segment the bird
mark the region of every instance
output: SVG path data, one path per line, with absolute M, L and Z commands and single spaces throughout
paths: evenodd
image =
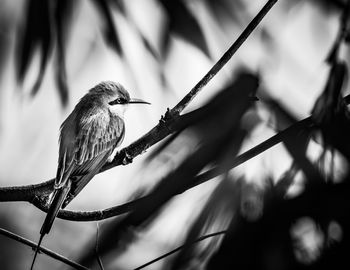
M 119 83 L 108 81 L 100 83 L 91 89 L 82 97 L 73 110 L 65 120 L 60 127 L 58 164 L 53 193 L 49 202 L 49 207 L 48 211 L 40 231 L 40 236 L 35 251 L 34 257 L 30 269 L 33 269 L 38 252 L 44 236 L 50 232 L 54 221 L 60 209 L 66 207 L 70 202 L 88 183 L 99 171 L 106 162 L 112 158 L 115 153 L 116 149 L 122 142 L 124 138 L 125 132 L 124 114 L 129 104 L 151 104 L 141 99 L 131 98 L 127 90 Z

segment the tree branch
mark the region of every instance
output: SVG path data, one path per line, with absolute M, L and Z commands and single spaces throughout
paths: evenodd
M 110 163 L 106 163 L 102 168 L 100 172 L 110 169 L 116 166 L 124 164 L 126 159 L 132 159 L 146 151 L 150 147 L 176 131 L 177 120 L 180 118 L 180 114 L 184 109 L 211 79 L 222 69 L 261 21 L 264 17 L 278 0 L 269 0 L 261 10 L 249 24 L 242 33 L 218 61 L 209 71 L 189 92 L 174 108 L 166 112 L 157 125 L 139 139 L 120 151 Z M 46 212 L 48 208 L 46 196 L 52 192 L 54 179 L 38 184 L 34 185 L 10 187 L 0 188 L 0 201 L 26 201 L 31 203 L 41 210 Z M 135 204 L 143 202 L 142 198 L 122 205 L 99 211 L 83 212 L 77 212 L 64 210 L 60 210 L 58 217 L 64 219 L 79 221 L 85 221 L 100 220 L 127 212 L 133 208 Z
M 41 252 L 51 257 L 68 265 L 76 269 L 81 270 L 87 270 L 89 269 L 79 264 L 48 249 L 41 246 L 42 247 L 39 247 L 40 252 Z M 11 232 L 4 229 L 0 228 L 0 234 L 1 234 L 16 241 L 24 244 L 33 248 L 34 250 L 37 246 L 37 243 L 35 243 L 25 238 Z
M 204 240 L 208 238 L 212 238 L 213 237 L 222 235 L 227 233 L 226 229 L 225 231 L 221 231 L 212 233 L 205 235 L 202 236 L 189 243 L 184 244 L 152 260 L 134 269 L 135 270 L 139 270 L 144 268 L 152 264 L 177 252 L 186 247 L 194 244 Z

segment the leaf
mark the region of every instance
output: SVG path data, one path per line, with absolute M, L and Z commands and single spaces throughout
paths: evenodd
M 350 144 L 347 142 L 350 135 L 350 114 L 342 96 L 342 92 L 348 72 L 347 65 L 343 62 L 335 62 L 330 71 L 329 77 L 325 88 L 322 94 L 318 98 L 312 111 L 312 117 L 320 129 L 324 138 L 326 143 L 336 148 L 350 161 Z
M 341 106 L 343 101 L 342 100 L 341 92 L 348 72 L 346 64 L 344 62 L 340 62 L 334 64 L 331 69 L 326 86 L 322 94 L 318 98 L 315 103 L 312 113 L 313 119 L 319 124 L 323 125 L 327 125 L 331 122 L 333 117 L 338 113 L 338 111 L 343 109 Z
M 36 50 L 39 50 L 41 57 L 39 73 L 32 91 L 32 95 L 36 94 L 41 84 L 47 64 L 50 55 L 52 51 L 52 43 L 53 35 L 50 20 L 50 14 L 52 7 L 52 2 L 44 0 L 29 0 L 26 13 L 24 32 L 19 32 L 18 45 L 17 72 L 18 80 L 22 83 L 28 70 L 30 62 Z
M 198 23 L 194 17 L 189 11 L 183 1 L 179 0 L 159 0 L 164 7 L 168 14 L 169 19 L 168 32 L 166 29 L 162 41 L 162 54 L 164 55 L 167 53 L 169 45 L 169 36 L 171 31 L 179 35 L 184 39 L 199 49 L 209 57 L 210 57 L 210 53 L 203 33 Z
M 123 0 L 110 0 L 109 3 L 110 3 L 112 7 L 114 7 L 118 10 L 123 14 L 125 15 L 126 14 L 125 3 L 124 4 Z
M 306 154 L 307 147 L 310 139 L 309 132 L 305 132 L 301 130 L 302 131 L 294 132 L 290 133 L 287 137 L 283 139 L 283 143 L 284 143 L 287 149 L 293 158 L 295 163 L 304 173 L 310 184 L 311 183 L 317 181 L 324 181 L 324 179 L 320 172 L 308 158 Z
M 6 67 L 9 54 L 10 44 L 10 34 L 9 36 L 11 29 L 10 24 L 12 23 L 12 19 L 11 14 L 3 14 L 0 18 L 0 30 L 2 34 L 0 34 L 0 81 L 2 81 L 2 78 L 3 72 Z
M 65 61 L 66 57 L 65 49 L 68 36 L 69 28 L 77 4 L 75 1 L 65 0 L 58 0 L 57 3 L 54 16 L 55 21 L 55 25 L 57 40 L 57 50 L 56 59 L 57 63 L 55 73 L 55 77 L 58 91 L 63 105 L 66 105 L 68 101 L 68 90 L 66 70 L 66 65 Z
M 320 6 L 325 10 L 328 12 L 331 10 L 334 10 L 339 11 L 343 9 L 345 7 L 346 1 L 342 0 L 313 0 L 313 3 Z
M 275 186 L 271 188 L 274 196 L 276 196 L 279 198 L 284 198 L 288 191 L 288 190 L 291 186 L 292 185 L 296 175 L 297 174 L 299 170 L 298 167 L 294 161 L 291 166 L 281 177 L 275 185 Z
M 103 29 L 103 36 L 105 40 L 105 41 L 111 48 L 115 50 L 117 54 L 122 54 L 122 49 L 116 28 L 114 23 L 113 16 L 108 0 L 92 0 L 92 1 L 96 6 L 100 14 L 100 17 L 104 24 Z
M 198 264 L 204 264 L 207 260 L 216 250 L 220 244 L 222 237 L 218 237 L 212 238 L 204 243 L 190 244 L 192 243 L 201 236 L 209 233 L 226 230 L 239 204 L 240 181 L 232 181 L 233 179 L 224 178 L 219 184 L 212 193 L 210 197 L 196 221 L 191 227 L 187 236 L 184 246 L 174 261 L 171 269 L 188 269 L 190 265 L 196 265 L 197 269 L 202 269 Z
M 147 156 L 145 159 L 145 163 L 149 163 L 150 162 L 154 159 L 172 143 L 180 135 L 181 131 L 178 131 L 173 134 L 169 135 L 167 138 L 163 139 L 155 149 L 149 154 Z
M 141 38 L 142 42 L 144 45 L 144 46 L 155 59 L 159 60 L 160 57 L 158 52 L 157 51 L 152 45 L 149 41 L 141 32 L 142 31 L 138 31 Z
M 68 100 L 68 88 L 66 78 L 65 53 L 65 43 L 67 34 L 72 17 L 73 10 L 75 6 L 74 1 L 69 1 L 65 0 L 61 1 L 30 0 L 28 4 L 26 21 L 27 21 L 23 39 L 20 39 L 19 45 L 18 74 L 19 81 L 23 82 L 31 60 L 36 50 L 39 50 L 41 57 L 38 76 L 32 88 L 31 92 L 32 96 L 36 95 L 42 83 L 49 58 L 52 52 L 52 47 L 55 40 L 57 43 L 57 52 L 56 59 L 57 63 L 56 68 L 56 81 L 62 103 L 65 105 Z
M 282 130 L 296 123 L 297 121 L 296 117 L 290 113 L 287 109 L 276 100 L 272 98 L 268 97 L 270 98 L 263 99 L 263 103 L 267 105 L 271 113 L 273 113 L 273 114 L 276 119 L 276 129 L 278 130 Z
M 225 0 L 214 0 L 216 1 L 209 0 L 205 0 L 206 3 L 215 16 L 218 21 L 221 22 L 222 25 L 226 25 L 228 19 L 237 22 L 239 21 L 239 15 L 242 15 L 242 12 L 246 14 L 245 5 L 241 0 L 237 1 Z

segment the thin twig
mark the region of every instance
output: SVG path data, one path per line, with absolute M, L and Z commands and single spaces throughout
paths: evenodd
M 158 261 L 175 253 L 179 251 L 184 248 L 209 238 L 216 236 L 222 235 L 226 233 L 227 231 L 225 230 L 223 231 L 221 231 L 205 235 L 200 237 L 193 241 L 189 243 L 184 244 L 152 260 L 134 269 L 135 270 L 139 270 L 144 268 Z
M 210 70 L 195 86 L 173 109 L 169 110 L 156 126 L 136 141 L 120 151 L 116 156 L 111 163 L 106 163 L 100 171 L 101 172 L 122 164 L 126 157 L 133 159 L 137 156 L 143 153 L 151 146 L 160 141 L 175 131 L 172 129 L 174 122 L 183 110 L 193 99 L 199 92 L 222 68 L 230 60 L 234 54 L 256 27 L 276 2 L 278 0 L 269 0 L 261 10 L 227 51 Z M 52 192 L 54 179 L 35 185 L 0 188 L 0 201 L 28 201 L 40 209 L 46 212 L 48 207 L 41 197 L 46 194 Z M 58 215 L 59 218 L 80 221 L 86 221 L 99 220 L 110 217 L 111 211 L 115 211 L 115 207 L 107 210 L 88 212 L 77 212 L 61 210 Z M 121 210 L 128 210 L 132 207 L 132 203 L 117 207 L 117 215 Z
M 99 265 L 101 269 L 102 270 L 104 270 L 103 264 L 99 254 L 99 249 L 98 245 L 99 237 L 99 224 L 97 221 L 96 226 L 96 238 L 95 251 L 97 260 Z
M 47 255 L 72 267 L 79 270 L 87 270 L 89 269 L 73 261 L 46 248 L 41 246 L 42 247 L 39 247 L 40 252 L 41 252 Z M 37 244 L 25 238 L 11 232 L 4 229 L 0 228 L 0 234 L 1 234 L 16 241 L 24 244 L 33 248 L 37 248 Z

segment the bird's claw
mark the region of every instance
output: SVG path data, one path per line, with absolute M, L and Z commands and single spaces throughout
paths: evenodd
M 125 151 L 124 153 L 124 157 L 122 161 L 123 166 L 124 165 L 127 165 L 131 163 L 132 163 L 133 159 L 133 157 Z

